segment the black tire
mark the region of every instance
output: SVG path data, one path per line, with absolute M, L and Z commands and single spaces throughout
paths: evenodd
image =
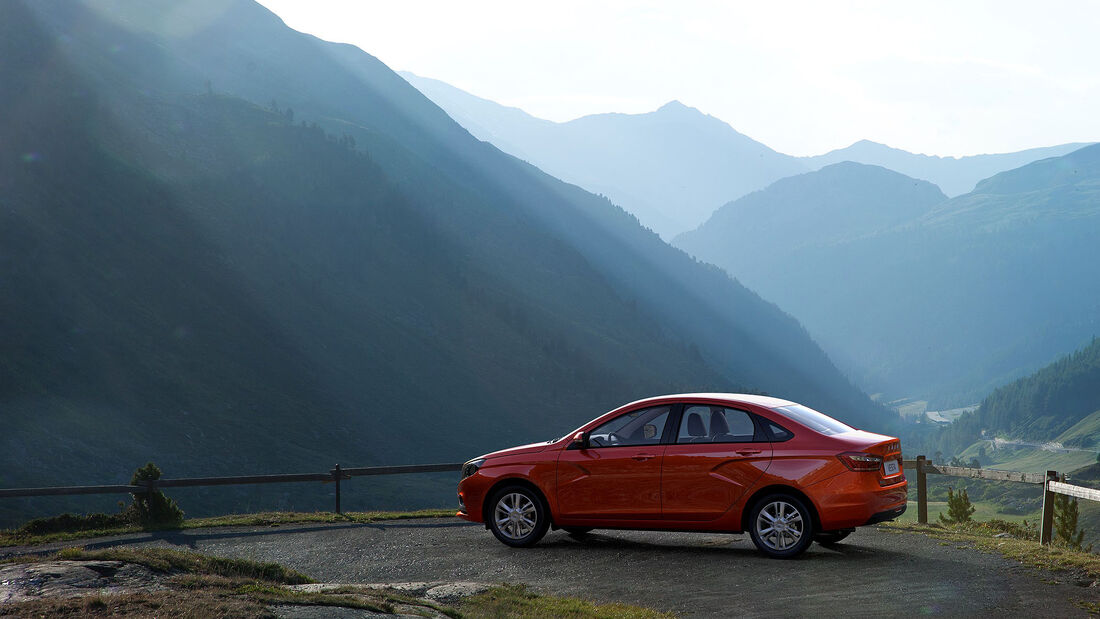
M 845 529 L 836 531 L 820 532 L 814 535 L 814 541 L 825 546 L 829 546 L 837 544 L 854 532 L 854 529 Z
M 802 500 L 787 494 L 773 494 L 764 497 L 754 504 L 750 513 L 749 532 L 754 543 L 759 550 L 771 558 L 786 559 L 796 557 L 805 551 L 814 541 L 814 526 L 811 512 Z
M 576 538 L 583 537 L 589 533 L 594 529 L 591 527 L 561 527 L 569 535 Z
M 507 486 L 496 491 L 488 504 L 489 508 L 485 516 L 488 526 L 500 542 L 513 547 L 530 547 L 537 543 L 546 533 L 550 524 L 549 512 L 538 493 L 524 486 Z

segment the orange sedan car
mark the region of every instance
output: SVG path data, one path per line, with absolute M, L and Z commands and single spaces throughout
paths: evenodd
M 736 394 L 703 393 L 654 397 L 627 404 L 592 421 L 560 439 L 493 452 L 465 463 L 459 485 L 460 518 L 485 524 L 503 544 L 519 547 L 535 545 L 551 527 L 581 536 L 594 529 L 637 529 L 749 533 L 758 549 L 772 558 L 797 557 L 815 540 L 823 544 L 837 543 L 860 526 L 894 519 L 906 510 L 907 490 L 898 438 L 861 431 L 805 406 L 778 398 Z

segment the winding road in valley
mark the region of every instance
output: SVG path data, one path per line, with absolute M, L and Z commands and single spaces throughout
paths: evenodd
M 223 556 L 278 562 L 326 582 L 363 583 L 422 581 L 462 581 L 525 583 L 540 592 L 643 605 L 692 617 L 855 616 L 859 617 L 934 616 L 1086 616 L 1078 601 L 1100 603 L 1100 587 L 1067 573 L 1043 572 L 994 555 L 919 535 L 876 527 L 862 528 L 833 550 L 816 544 L 798 560 L 776 561 L 758 555 L 747 535 L 597 531 L 578 541 L 563 532 L 552 532 L 535 548 L 518 550 L 502 546 L 485 528 L 453 519 L 423 519 L 370 524 L 286 525 L 279 527 L 233 527 L 131 535 L 60 544 L 56 547 L 82 545 L 88 548 L 162 546 Z M 21 549 L 0 549 L 0 558 Z

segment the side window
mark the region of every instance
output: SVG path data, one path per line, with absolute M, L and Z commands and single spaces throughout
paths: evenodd
M 655 445 L 660 443 L 671 410 L 671 406 L 660 406 L 631 412 L 620 416 L 596 428 L 589 433 L 589 445 L 592 448 L 646 445 Z
M 717 406 L 689 405 L 684 410 L 676 443 L 717 443 L 750 442 L 757 440 L 756 427 L 751 416 L 744 411 Z
M 778 425 L 773 422 L 765 421 L 764 423 L 768 430 L 771 436 L 771 440 L 775 442 L 780 442 L 785 441 L 793 437 L 793 433 Z

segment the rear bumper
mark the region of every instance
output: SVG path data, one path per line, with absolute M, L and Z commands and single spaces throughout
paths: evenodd
M 882 522 L 893 520 L 902 515 L 906 511 L 907 505 L 903 503 L 900 507 L 891 509 L 876 513 L 864 524 L 866 525 L 870 525 Z
M 907 482 L 903 481 L 895 485 L 883 487 L 879 485 L 877 476 L 850 471 L 810 487 L 810 495 L 818 509 L 822 530 L 835 530 L 867 525 L 893 519 L 905 512 L 907 501 Z

